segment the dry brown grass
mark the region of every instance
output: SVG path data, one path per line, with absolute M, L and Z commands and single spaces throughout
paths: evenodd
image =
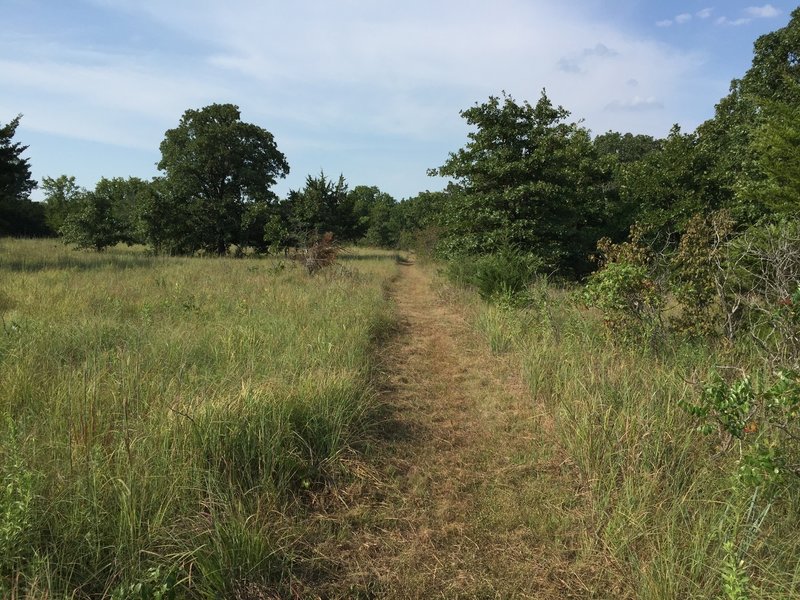
M 551 422 L 532 403 L 512 358 L 494 356 L 465 320 L 463 305 L 455 306 L 434 291 L 430 274 L 417 265 L 405 266 L 392 292 L 400 322 L 396 336 L 382 347 L 381 374 L 386 415 L 383 430 L 376 435 L 376 460 L 345 500 L 326 517 L 326 540 L 317 549 L 330 566 L 329 581 L 317 590 L 325 597 L 456 598 L 569 598 L 604 597 L 610 588 L 597 592 L 599 576 L 584 558 L 576 555 L 581 527 L 581 494 L 569 463 L 550 440 Z

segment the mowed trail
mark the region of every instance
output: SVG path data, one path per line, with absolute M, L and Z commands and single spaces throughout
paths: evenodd
M 508 356 L 493 356 L 484 340 L 471 329 L 459 307 L 443 298 L 433 287 L 431 275 L 418 265 L 404 265 L 392 291 L 399 315 L 399 330 L 383 349 L 384 402 L 390 413 L 386 427 L 379 437 L 378 464 L 368 500 L 356 501 L 350 508 L 348 532 L 335 550 L 338 556 L 338 591 L 361 597 L 412 598 L 550 598 L 593 596 L 575 567 L 569 525 L 578 493 L 566 462 L 546 442 L 548 422 L 524 388 L 517 364 Z

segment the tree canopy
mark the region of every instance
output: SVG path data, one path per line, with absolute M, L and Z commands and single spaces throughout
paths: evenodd
M 276 199 L 271 187 L 290 171 L 285 157 L 277 148 L 272 134 L 259 126 L 241 121 L 240 109 L 232 104 L 214 104 L 198 110 L 186 110 L 177 128 L 168 130 L 160 147 L 163 156 L 157 167 L 164 172 L 164 183 L 170 191 L 157 197 L 152 202 L 167 202 L 173 218 L 192 223 L 191 234 L 181 242 L 185 250 L 201 249 L 218 254 L 225 254 L 231 244 L 239 245 L 245 242 L 246 234 L 245 216 L 250 205 L 273 203 Z M 151 236 L 159 234 L 151 229 L 158 226 L 157 221 L 150 220 Z
M 18 235 L 35 236 L 48 234 L 48 230 L 44 221 L 44 213 L 42 207 L 30 201 L 30 194 L 37 186 L 37 182 L 33 180 L 28 159 L 21 156 L 29 147 L 13 140 L 21 119 L 20 114 L 5 125 L 0 125 L 0 235 Z
M 455 179 L 461 190 L 461 194 L 452 194 L 442 221 L 445 236 L 444 247 L 449 254 L 466 253 L 491 253 L 507 246 L 538 256 L 549 269 L 582 271 L 594 236 L 591 232 L 603 222 L 602 184 L 608 177 L 601 166 L 587 130 L 577 124 L 567 122 L 568 110 L 553 105 L 544 91 L 536 104 L 518 103 L 511 96 L 494 97 L 460 113 L 474 128 L 465 147 L 451 154 L 447 162 L 430 173 Z

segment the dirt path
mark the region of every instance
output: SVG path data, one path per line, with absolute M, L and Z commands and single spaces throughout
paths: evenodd
M 538 437 L 547 430 L 547 422 L 536 412 L 510 356 L 493 356 L 484 342 L 470 329 L 458 307 L 446 301 L 432 287 L 432 277 L 419 265 L 405 265 L 393 291 L 400 319 L 400 330 L 384 350 L 385 402 L 392 414 L 377 453 L 382 459 L 369 500 L 354 503 L 349 516 L 350 530 L 336 550 L 341 558 L 339 581 L 353 596 L 400 598 L 552 598 L 590 596 L 575 571 L 568 536 L 571 508 L 568 501 L 575 497 L 567 467 Z

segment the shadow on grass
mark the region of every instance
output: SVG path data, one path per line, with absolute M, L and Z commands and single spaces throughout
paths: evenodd
M 383 260 L 389 260 L 400 261 L 404 259 L 398 254 L 350 254 L 343 252 L 337 256 L 337 259 L 345 261 Z
M 147 256 L 135 257 L 105 256 L 100 255 L 89 257 L 77 257 L 64 256 L 41 258 L 29 258 L 25 257 L 0 259 L 0 271 L 21 272 L 37 272 L 54 269 L 88 271 L 107 268 L 119 270 L 150 267 L 153 263 L 153 258 Z

